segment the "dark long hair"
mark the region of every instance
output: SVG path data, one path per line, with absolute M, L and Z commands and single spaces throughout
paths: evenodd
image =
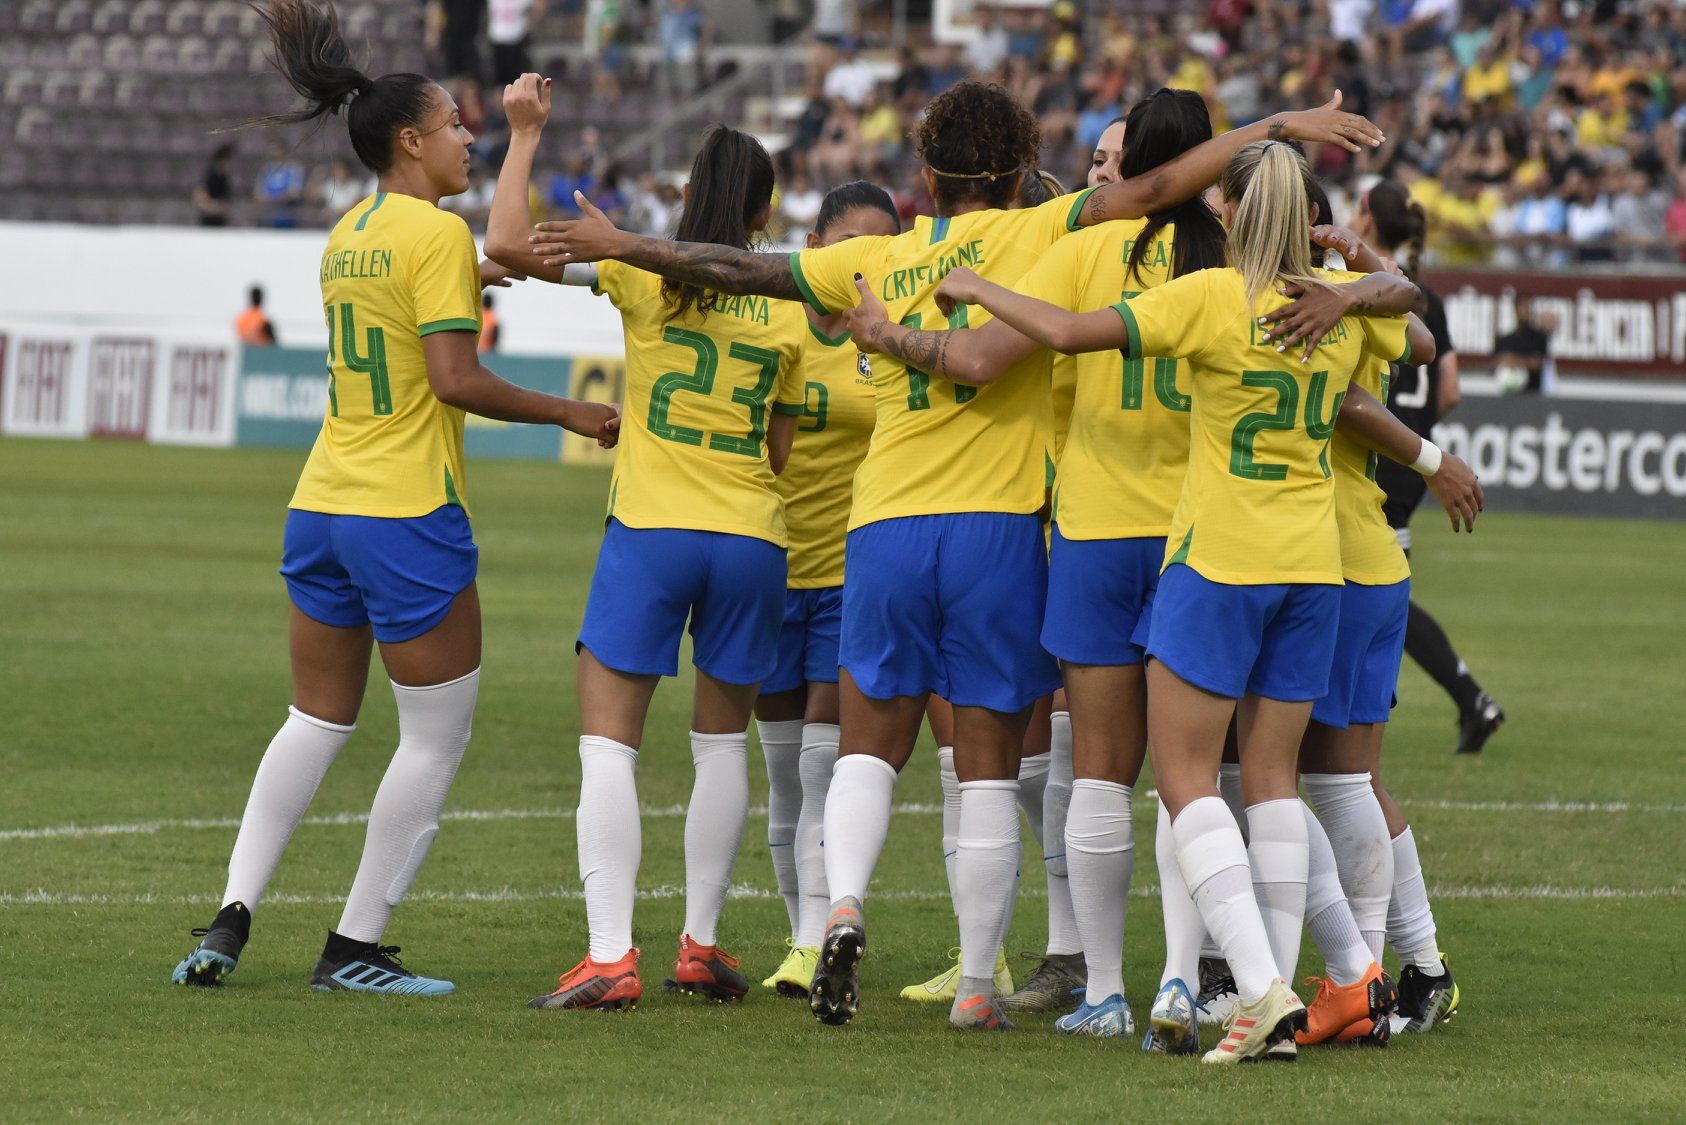
M 1126 131 L 1119 176 L 1126 179 L 1143 175 L 1213 137 L 1210 119 L 1204 99 L 1194 91 L 1163 89 L 1137 102 L 1125 117 Z M 1126 277 L 1139 277 L 1139 268 L 1152 236 L 1167 224 L 1175 224 L 1172 277 L 1224 265 L 1225 232 L 1222 223 L 1199 195 L 1174 207 L 1151 215 L 1132 246 L 1126 267 Z
M 752 240 L 752 224 L 770 205 L 774 184 L 774 164 L 762 144 L 748 134 L 718 123 L 706 132 L 691 169 L 686 197 L 675 233 L 676 241 L 716 244 L 747 250 Z M 715 307 L 719 294 L 691 284 L 664 280 L 661 291 L 671 319 L 694 307 L 705 315 Z
M 296 110 L 256 118 L 235 127 L 241 129 L 308 123 L 318 127 L 329 117 L 344 113 L 351 144 L 361 164 L 378 175 L 391 167 L 393 141 L 399 129 L 419 125 L 428 108 L 433 80 L 415 73 L 396 73 L 370 79 L 354 61 L 340 31 L 338 15 L 332 3 L 319 5 L 309 0 L 268 0 L 268 4 L 252 6 L 267 24 L 273 47 L 272 63 L 306 103 Z
M 815 225 L 815 233 L 822 238 L 830 226 L 848 212 L 862 208 L 878 210 L 889 216 L 900 231 L 900 216 L 890 195 L 881 186 L 865 180 L 857 180 L 834 187 L 824 197 Z
M 1378 237 L 1386 251 L 1392 251 L 1403 244 L 1408 248 L 1400 265 L 1413 280 L 1417 276 L 1419 259 L 1423 250 L 1427 231 L 1427 216 L 1421 204 L 1411 198 L 1406 188 L 1396 180 L 1381 180 L 1371 187 L 1365 198 L 1367 207 L 1375 224 Z

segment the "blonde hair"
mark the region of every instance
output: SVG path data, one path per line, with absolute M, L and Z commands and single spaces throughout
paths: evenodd
M 1250 308 L 1275 281 L 1304 282 L 1318 280 L 1312 269 L 1308 234 L 1311 220 L 1308 198 L 1309 169 L 1302 154 L 1285 142 L 1263 141 L 1246 145 L 1232 158 L 1219 180 L 1224 201 L 1237 204 L 1226 242 L 1226 254 L 1231 266 L 1242 274 Z

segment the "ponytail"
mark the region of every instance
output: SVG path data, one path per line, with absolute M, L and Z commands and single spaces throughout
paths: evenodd
M 1226 244 L 1229 263 L 1242 274 L 1250 308 L 1278 280 L 1304 283 L 1317 280 L 1310 260 L 1308 186 L 1311 177 L 1303 156 L 1285 142 L 1268 141 L 1251 143 L 1240 150 L 1226 168 L 1219 182 L 1225 199 L 1238 205 Z
M 1381 180 L 1371 187 L 1365 198 L 1365 204 L 1375 224 L 1378 238 L 1384 250 L 1395 253 L 1402 244 L 1406 249 L 1401 265 L 1408 276 L 1415 280 L 1427 233 L 1427 216 L 1421 204 L 1414 200 L 1403 185 L 1393 180 Z
M 1126 117 L 1117 119 L 1126 124 L 1124 148 L 1120 164 L 1121 180 L 1144 175 L 1213 137 L 1207 105 L 1198 92 L 1163 89 L 1137 102 Z M 1174 226 L 1172 277 L 1223 265 L 1225 236 L 1223 225 L 1200 194 L 1171 208 L 1152 214 L 1136 237 L 1126 260 L 1126 277 L 1140 280 L 1139 267 L 1156 233 L 1169 223 Z
M 770 205 L 774 184 L 774 166 L 763 145 L 750 135 L 723 125 L 715 125 L 706 133 L 692 166 L 686 196 L 675 234 L 676 241 L 706 243 L 748 249 L 752 240 L 752 225 Z M 705 315 L 714 308 L 719 295 L 692 284 L 664 280 L 662 294 L 670 319 L 692 308 Z
M 419 125 L 428 108 L 433 80 L 414 73 L 389 74 L 372 80 L 355 64 L 340 31 L 338 15 L 331 2 L 320 6 L 310 0 L 269 0 L 265 6 L 253 6 L 268 27 L 273 48 L 272 63 L 306 103 L 296 110 L 264 116 L 240 124 L 236 129 L 259 128 L 307 123 L 319 127 L 327 118 L 344 112 L 350 139 L 359 161 L 374 174 L 384 173 L 391 164 L 393 140 L 400 129 Z

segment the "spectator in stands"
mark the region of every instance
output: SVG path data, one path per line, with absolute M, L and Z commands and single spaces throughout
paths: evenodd
M 229 167 L 235 152 L 235 144 L 225 143 L 217 147 L 212 154 L 200 183 L 194 190 L 193 200 L 199 226 L 222 227 L 229 224 L 234 193 Z
M 373 190 L 369 177 L 354 175 L 349 164 L 343 160 L 335 160 L 329 173 L 317 185 L 316 194 L 321 207 L 320 216 L 322 224 L 330 226 Z
M 1597 173 L 1587 174 L 1577 170 L 1570 173 L 1562 188 L 1568 198 L 1565 216 L 1566 232 L 1577 262 L 1605 262 L 1613 259 L 1614 220 L 1608 196 L 1603 191 Z
M 1686 176 L 1676 174 L 1674 195 L 1667 208 L 1664 223 L 1665 238 L 1668 246 L 1672 247 L 1676 259 L 1686 263 Z
M 989 74 L 1001 66 L 1008 54 L 1010 47 L 1008 34 L 996 9 L 987 5 L 980 5 L 975 12 L 974 35 L 963 50 L 966 64 L 974 74 Z
M 706 20 L 695 0 L 663 0 L 657 22 L 659 37 L 670 82 L 681 92 L 690 93 L 702 82 L 703 54 L 709 30 Z
M 835 97 L 832 101 L 830 113 L 819 139 L 808 152 L 808 167 L 821 182 L 840 183 L 856 178 L 855 171 L 861 152 L 859 117 L 852 105 L 844 97 Z
M 1519 389 L 1532 393 L 1550 394 L 1555 388 L 1555 370 L 1550 354 L 1550 337 L 1557 325 L 1555 313 L 1537 311 L 1533 299 L 1519 293 L 1515 298 L 1516 325 L 1512 331 L 1498 338 L 1494 346 L 1494 371 L 1501 373 L 1507 370 L 1519 370 L 1525 373 L 1525 382 Z
M 553 177 L 548 187 L 547 196 L 550 207 L 564 218 L 577 218 L 580 213 L 574 197 L 575 190 L 591 196 L 597 185 L 596 178 L 587 167 L 584 155 L 574 150 L 565 159 L 563 169 Z
M 840 100 L 850 108 L 857 110 L 861 108 L 876 84 L 872 67 L 859 56 L 856 42 L 846 39 L 839 44 L 840 56 L 827 73 L 823 85 L 823 91 L 826 97 L 834 103 Z
M 243 345 L 250 347 L 278 347 L 278 338 L 273 326 L 263 308 L 264 292 L 261 286 L 253 285 L 249 290 L 248 306 L 237 316 L 234 326 L 237 337 Z
M 798 241 L 815 226 L 825 194 L 814 187 L 806 174 L 798 173 L 790 179 L 788 186 L 781 191 L 778 202 L 780 215 L 788 228 L 788 237 Z
M 480 57 L 479 37 L 487 0 L 429 0 L 428 25 L 429 50 L 440 55 L 443 75 L 452 77 L 463 76 L 481 77 L 483 70 Z
M 273 148 L 271 161 L 261 170 L 255 196 L 261 205 L 262 221 L 267 226 L 282 229 L 295 228 L 298 224 L 298 208 L 304 197 L 307 181 L 305 169 L 284 144 L 277 142 Z
M 492 82 L 501 85 L 511 83 L 522 74 L 533 70 L 528 49 L 531 26 L 543 15 L 543 0 L 487 0 L 487 38 L 491 52 Z
M 477 353 L 486 354 L 496 351 L 499 345 L 501 333 L 500 321 L 494 310 L 492 295 L 489 290 L 482 293 L 482 312 L 481 325 L 477 341 Z
M 1667 260 L 1660 232 L 1665 230 L 1670 197 L 1653 175 L 1635 166 L 1611 169 L 1609 180 L 1612 191 L 1610 202 L 1613 237 L 1627 260 Z

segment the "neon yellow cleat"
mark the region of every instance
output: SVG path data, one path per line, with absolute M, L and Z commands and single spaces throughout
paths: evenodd
M 818 961 L 819 951 L 818 946 L 796 946 L 788 939 L 789 952 L 776 971 L 762 983 L 763 988 L 775 989 L 781 997 L 804 999 L 808 998 L 814 972 Z
M 952 1004 L 955 998 L 960 972 L 959 947 L 951 947 L 946 955 L 954 959 L 954 964 L 948 969 L 927 981 L 905 987 L 899 995 L 903 999 L 918 1002 L 944 1002 Z M 1009 996 L 1014 990 L 1014 982 L 1003 950 L 999 950 L 997 956 L 994 974 L 994 983 L 998 996 Z

